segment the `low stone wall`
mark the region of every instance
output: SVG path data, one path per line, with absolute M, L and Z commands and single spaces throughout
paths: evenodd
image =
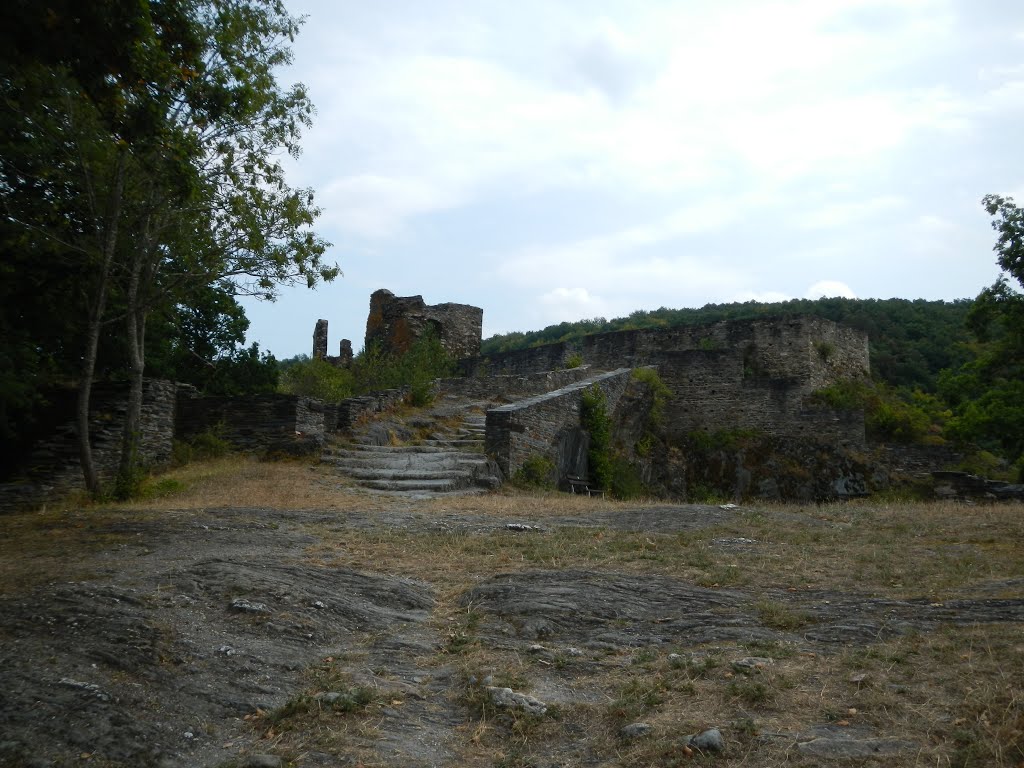
M 181 397 L 178 402 L 175 430 L 178 439 L 187 440 L 209 429 L 216 429 L 219 436 L 236 449 L 250 451 L 262 451 L 286 438 L 294 438 L 297 432 L 309 437 L 323 437 L 326 410 L 320 401 L 294 395 L 266 394 L 241 398 L 229 397 Z
M 609 412 L 613 411 L 631 379 L 631 369 L 621 368 L 614 371 L 597 375 L 571 384 L 554 391 L 488 410 L 486 417 L 486 451 L 498 464 L 506 478 L 511 478 L 531 455 L 540 455 L 557 462 L 559 445 L 567 431 L 579 428 L 581 399 L 584 390 L 595 384 L 601 388 L 605 395 Z
M 331 419 L 327 419 L 329 428 L 337 431 L 348 431 L 361 419 L 390 409 L 402 403 L 410 391 L 408 387 L 402 387 L 345 399 L 333 406 L 334 414 L 332 429 L 329 425 Z
M 581 366 L 576 368 L 518 375 L 479 376 L 469 378 L 464 377 L 441 379 L 438 384 L 438 395 L 471 398 L 496 402 L 513 398 L 525 398 L 559 389 L 592 376 L 594 372 L 589 366 Z
M 0 488 L 0 510 L 36 505 L 58 496 L 84 488 L 75 420 L 71 418 L 59 424 L 47 438 L 39 441 L 33 446 L 24 478 Z M 120 461 L 128 388 L 127 382 L 105 383 L 94 384 L 91 398 L 90 435 L 94 464 L 102 483 L 110 483 L 116 476 Z M 145 379 L 140 427 L 139 454 L 143 465 L 151 467 L 166 466 L 171 460 L 174 435 L 175 414 L 178 385 L 165 380 Z M 50 394 L 51 402 L 63 412 L 73 413 L 76 394 L 73 390 Z

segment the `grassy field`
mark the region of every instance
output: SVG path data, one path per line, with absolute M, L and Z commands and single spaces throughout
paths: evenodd
M 795 750 L 793 735 L 829 727 L 879 740 L 880 754 L 835 765 L 1024 766 L 1024 635 L 1020 621 L 983 621 L 909 630 L 871 642 L 827 647 L 800 639 L 832 601 L 894 600 L 934 607 L 952 601 L 1018 600 L 1024 596 L 1024 509 L 1020 504 L 874 503 L 869 500 L 822 506 L 750 505 L 694 530 L 624 530 L 585 522 L 665 508 L 664 502 L 626 503 L 557 494 L 504 493 L 415 501 L 365 494 L 320 467 L 229 458 L 182 468 L 151 482 L 149 499 L 128 505 L 63 507 L 4 518 L 6 536 L 0 539 L 0 594 L 15 595 L 45 581 L 55 568 L 87 579 L 95 568 L 94 554 L 131 538 L 113 523 L 152 521 L 168 526 L 233 510 L 278 510 L 310 540 L 300 559 L 319 568 L 397 574 L 432 586 L 438 597 L 429 625 L 441 640 L 436 656 L 417 663 L 448 670 L 455 678 L 447 703 L 462 719 L 453 736 L 461 764 L 506 766 L 589 765 L 828 765 L 832 761 Z M 596 654 L 541 641 L 536 652 L 524 652 L 522 643 L 496 642 L 496 619 L 465 603 L 466 591 L 497 574 L 556 571 L 660 577 L 742 596 L 744 612 L 783 639 L 619 647 Z M 300 765 L 308 751 L 347 752 L 372 766 L 382 710 L 411 702 L 401 688 L 388 689 L 381 669 L 375 689 L 336 674 L 353 693 L 337 711 L 310 704 L 325 689 L 324 670 L 314 671 L 289 708 L 262 714 L 252 724 L 269 749 Z M 555 701 L 544 716 L 500 712 L 490 705 L 477 681 L 489 676 L 493 682 Z M 701 755 L 686 746 L 685 736 L 711 726 L 721 728 L 728 746 L 723 755 Z M 652 728 L 644 738 L 623 739 L 620 728 L 640 720 Z M 527 534 L 504 529 L 507 522 L 526 522 L 541 529 Z M 347 661 L 358 667 L 361 651 L 354 647 Z

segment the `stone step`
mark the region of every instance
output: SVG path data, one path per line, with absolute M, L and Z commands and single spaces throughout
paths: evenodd
M 468 482 L 462 482 L 451 479 L 429 480 L 407 479 L 380 479 L 362 481 L 360 485 L 377 490 L 392 491 L 422 491 L 441 492 L 457 490 L 471 486 Z
M 382 456 L 378 455 L 353 453 L 344 455 L 324 455 L 321 459 L 322 463 L 327 463 L 339 466 L 347 465 L 365 467 L 377 466 L 385 468 L 454 466 L 460 464 L 484 464 L 487 460 L 483 454 L 464 451 L 452 451 L 441 454 L 406 454 L 399 456 Z
M 372 452 L 386 454 L 393 453 L 397 454 L 406 453 L 436 452 L 442 449 L 435 446 L 417 445 L 383 446 L 367 443 L 362 443 L 355 439 L 347 450 L 354 450 Z M 347 449 L 334 449 L 336 451 Z
M 444 481 L 461 482 L 467 485 L 471 484 L 474 474 L 468 470 L 449 469 L 433 471 L 427 470 L 380 470 L 351 468 L 346 470 L 346 474 L 354 479 L 362 481 L 391 481 L 395 480 L 438 481 Z
M 489 461 L 483 453 L 486 434 L 486 416 L 475 413 L 453 428 L 450 422 L 422 419 L 414 425 L 430 436 L 415 445 L 379 445 L 357 436 L 348 445 L 332 447 L 325 451 L 321 458 L 322 463 L 330 465 L 362 487 L 395 495 L 427 497 L 476 493 L 500 486 L 500 479 L 489 470 Z
M 423 445 L 427 447 L 471 448 L 478 448 L 483 445 L 483 441 L 476 439 L 430 439 L 424 441 Z

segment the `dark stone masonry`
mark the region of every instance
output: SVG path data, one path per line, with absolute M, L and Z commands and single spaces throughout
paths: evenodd
M 486 450 L 508 478 L 534 453 L 554 460 L 560 475 L 585 473 L 585 435 L 580 427 L 579 402 L 584 388 L 595 384 L 604 391 L 620 444 L 632 445 L 640 436 L 651 406 L 650 397 L 641 393 L 625 396 L 634 368 L 653 367 L 670 392 L 659 427 L 669 444 L 682 444 L 693 433 L 751 430 L 773 439 L 828 446 L 835 450 L 865 448 L 863 413 L 838 412 L 813 406 L 812 392 L 838 381 L 869 376 L 868 341 L 864 333 L 813 317 L 727 321 L 705 326 L 607 333 L 508 353 L 480 356 L 482 309 L 461 304 L 426 305 L 421 296 L 399 297 L 382 288 L 371 296 L 365 341 L 391 353 L 402 353 L 429 331 L 459 363 L 459 378 L 436 381 L 436 393 L 488 404 Z M 331 404 L 292 395 L 264 395 L 241 398 L 200 397 L 189 387 L 149 380 L 146 385 L 142 448 L 144 461 L 154 467 L 169 463 L 173 439 L 187 440 L 209 429 L 236 448 L 261 452 L 314 450 L 328 433 L 344 430 L 400 403 L 407 393 L 402 389 L 370 394 Z M 37 445 L 34 477 L 46 477 L 45 488 L 64 491 L 81 484 L 71 423 Z M 96 388 L 93 440 L 102 476 L 109 477 L 116 466 L 124 408 L 122 388 L 100 386 Z M 328 322 L 320 318 L 313 333 L 313 357 L 338 365 L 352 364 L 351 342 L 342 339 L 338 357 L 328 356 Z
M 465 376 L 524 375 L 565 368 L 571 361 L 581 361 L 592 370 L 610 370 L 622 367 L 654 366 L 673 395 L 666 406 L 665 425 L 670 438 L 677 439 L 697 430 L 757 429 L 776 436 L 798 438 L 862 449 L 865 444 L 863 413 L 840 413 L 810 406 L 808 398 L 814 390 L 844 379 L 869 376 L 868 339 L 862 332 L 818 318 L 802 317 L 789 319 L 727 321 L 705 326 L 654 330 L 637 330 L 598 334 L 578 340 L 463 360 L 459 368 Z
M 413 343 L 427 332 L 432 330 L 448 353 L 455 360 L 479 355 L 480 349 L 483 310 L 474 306 L 452 303 L 427 306 L 421 296 L 398 297 L 385 288 L 372 293 L 366 329 L 365 343 L 367 348 L 378 342 L 385 353 L 401 354 L 409 349 Z

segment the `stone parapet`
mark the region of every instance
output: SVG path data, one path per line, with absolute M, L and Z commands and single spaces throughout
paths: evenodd
M 506 478 L 512 477 L 529 457 L 537 455 L 550 459 L 559 465 L 558 449 L 568 431 L 578 430 L 580 424 L 580 405 L 583 393 L 590 385 L 597 385 L 604 392 L 609 413 L 613 412 L 631 378 L 631 369 L 621 368 L 613 371 L 596 375 L 553 391 L 488 410 L 486 416 L 486 434 L 485 451 L 496 461 Z
M 325 425 L 325 405 L 319 401 L 294 395 L 265 394 L 243 397 L 183 397 L 179 399 L 175 426 L 178 439 L 187 440 L 209 429 L 215 430 L 219 437 L 235 448 L 248 451 L 262 451 L 284 439 L 294 438 L 298 434 L 309 437 L 323 437 Z
M 576 368 L 518 375 L 496 376 L 460 377 L 443 379 L 438 382 L 438 395 L 472 398 L 494 402 L 512 398 L 523 398 L 553 391 L 594 375 L 594 370 L 587 366 Z

